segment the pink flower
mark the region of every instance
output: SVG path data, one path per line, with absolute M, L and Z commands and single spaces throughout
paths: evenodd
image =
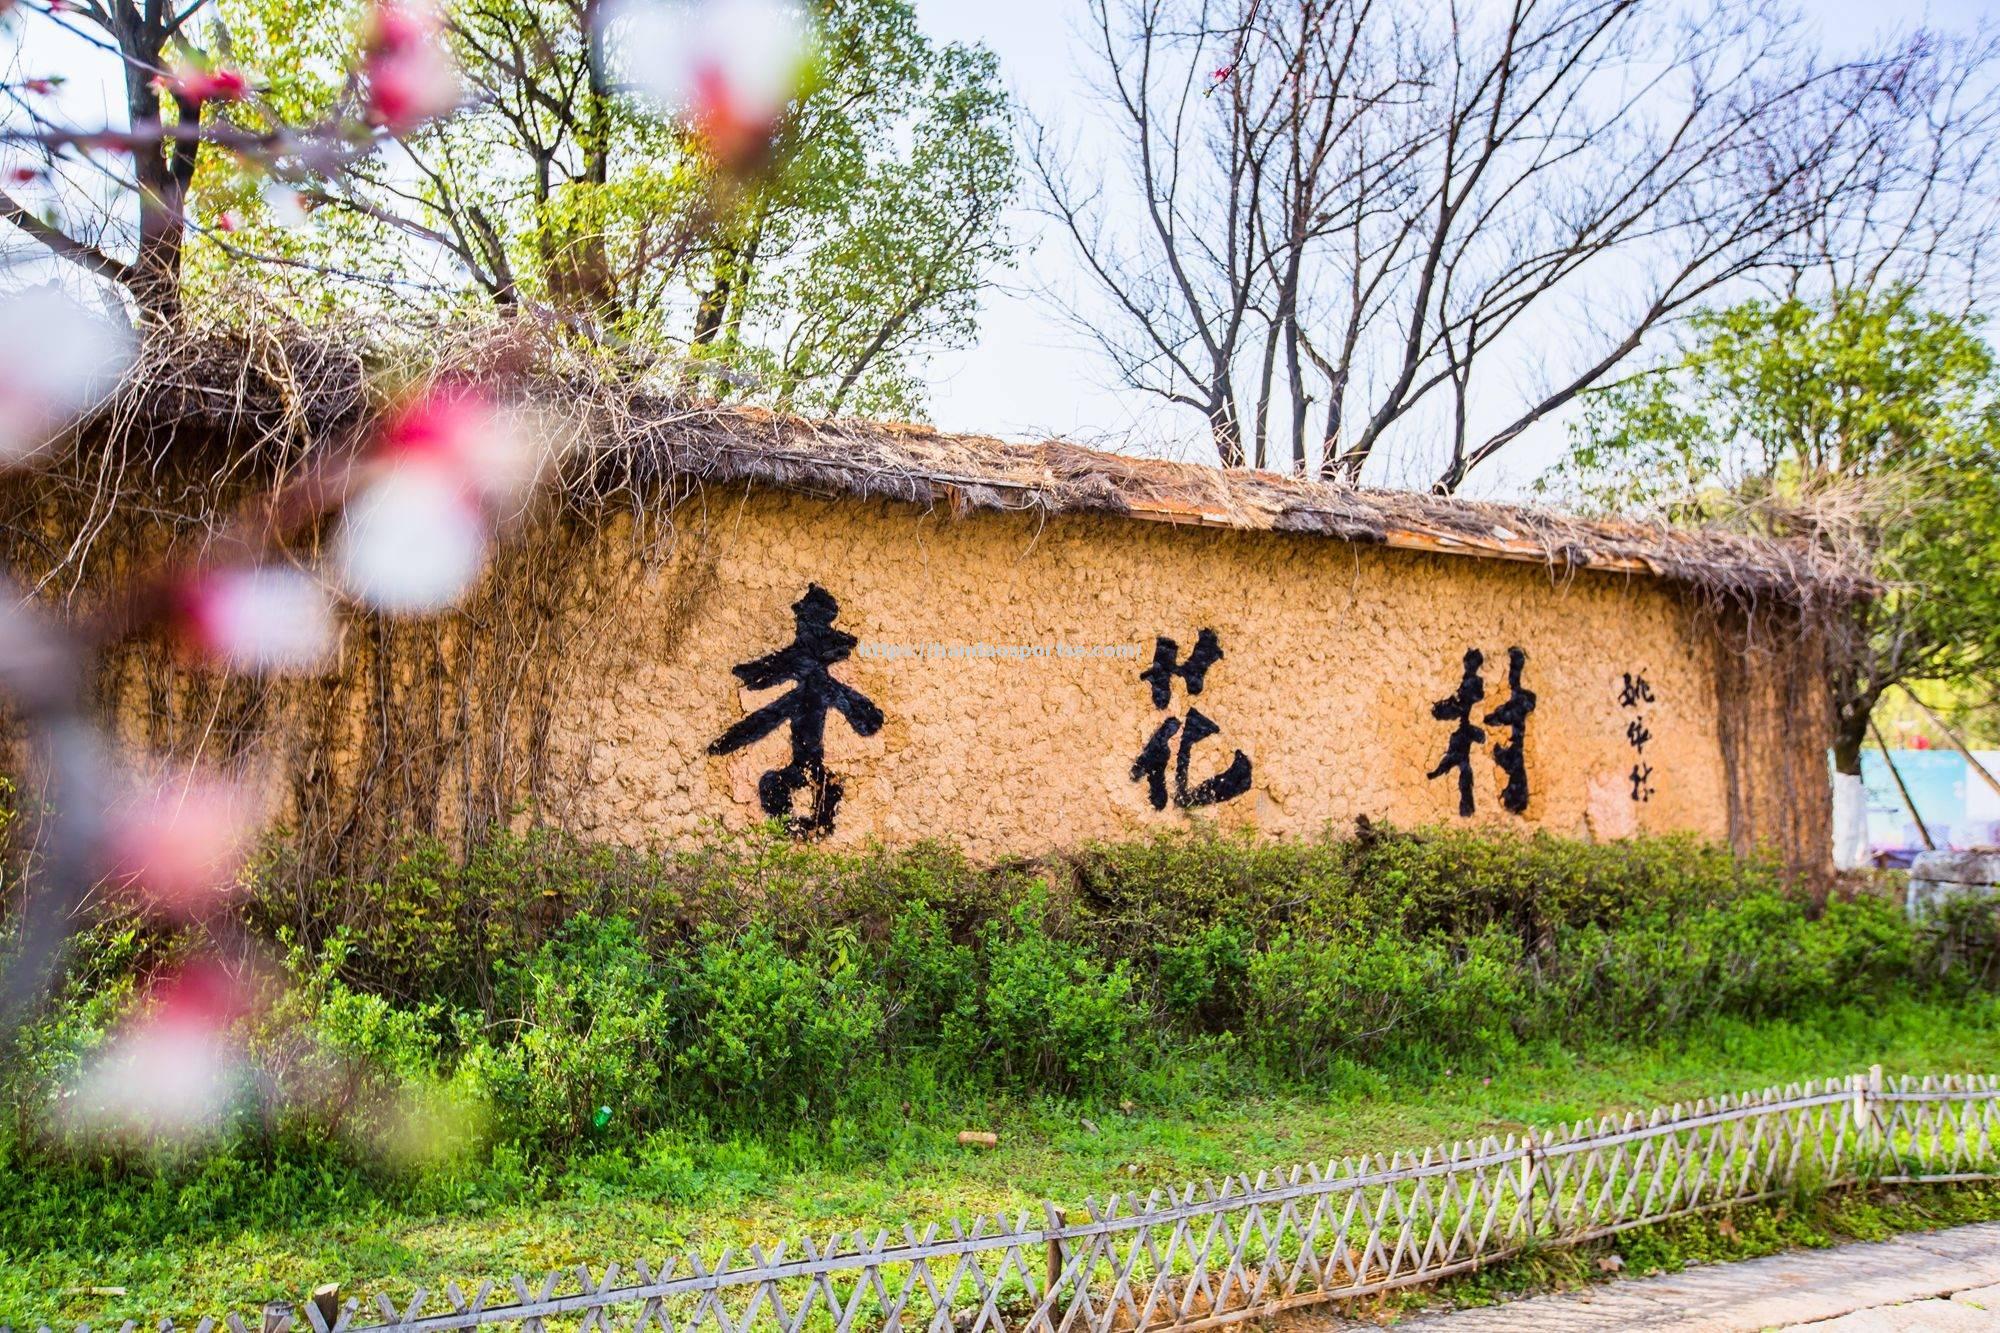
M 240 71 L 224 67 L 208 68 L 192 65 L 174 68 L 163 80 L 164 87 L 177 98 L 198 106 L 208 102 L 231 102 L 241 100 L 248 92 L 247 80 Z
M 384 0 L 372 10 L 364 46 L 363 68 L 369 120 L 395 134 L 407 133 L 429 120 L 448 113 L 458 105 L 460 88 L 457 72 L 441 41 L 439 20 L 432 11 Z
M 325 666 L 334 649 L 335 631 L 333 615 L 325 593 L 318 581 L 301 571 L 283 566 L 207 570 L 174 591 L 171 624 L 177 642 L 185 656 L 247 674 L 283 674 L 314 671 Z
M 492 523 L 533 484 L 542 459 L 514 413 L 500 408 L 474 386 L 447 382 L 431 385 L 389 415 L 371 451 L 372 474 L 348 505 L 335 541 L 334 556 L 340 580 L 352 596 L 391 614 L 427 614 L 457 601 L 471 589 L 483 567 Z
M 335 539 L 334 562 L 342 584 L 354 598 L 391 615 L 427 615 L 455 603 L 471 590 L 483 567 L 488 541 L 487 524 L 474 496 L 457 475 L 431 463 L 415 459 L 385 468 L 348 505 Z
M 83 1129 L 103 1135 L 139 1132 L 186 1139 L 215 1128 L 242 1071 L 241 1052 L 229 1029 L 253 1008 L 251 990 L 214 960 L 200 960 L 155 982 L 142 1015 L 126 1023 L 86 1068 L 74 1108 Z
M 252 801 L 242 787 L 211 776 L 182 774 L 149 789 L 107 812 L 104 849 L 107 883 L 149 909 L 179 919 L 199 918 L 234 887 L 257 823 Z
M 218 215 L 214 224 L 215 230 L 222 233 L 232 233 L 239 229 L 240 219 L 234 211 L 226 211 Z
M 750 168 L 769 150 L 775 132 L 797 91 L 811 52 L 811 36 L 795 7 L 776 0 L 618 0 L 605 8 L 604 31 L 628 77 L 685 121 L 720 164 L 734 171 Z
M 433 385 L 411 399 L 388 418 L 375 442 L 376 457 L 396 463 L 415 463 L 440 469 L 483 501 L 500 502 L 520 495 L 534 479 L 536 459 L 514 419 L 474 386 L 448 382 Z

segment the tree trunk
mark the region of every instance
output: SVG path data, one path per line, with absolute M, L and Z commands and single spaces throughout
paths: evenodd
M 119 39 L 128 53 L 126 79 L 128 112 L 135 137 L 142 143 L 151 135 L 161 136 L 156 146 L 142 147 L 134 154 L 134 177 L 138 190 L 138 231 L 130 288 L 141 314 L 169 327 L 178 323 L 182 312 L 181 285 L 188 190 L 193 178 L 199 144 L 193 133 L 199 124 L 201 105 L 175 96 L 176 132 L 168 133 L 161 112 L 162 93 L 148 72 L 162 67 L 164 42 L 154 26 L 134 12 Z
M 1833 861 L 1836 870 L 1861 869 L 1869 864 L 1870 851 L 1867 829 L 1867 810 L 1865 792 L 1861 777 L 1861 755 L 1872 707 L 1856 701 L 1843 701 L 1838 709 L 1833 750 Z
M 1861 756 L 1866 734 L 1866 719 L 1864 715 L 1858 728 L 1852 730 L 1844 723 L 1833 745 L 1834 772 L 1857 777 L 1861 774 Z

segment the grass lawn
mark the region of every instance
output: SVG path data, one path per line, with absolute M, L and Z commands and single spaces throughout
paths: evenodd
M 1492 1068 L 1433 1077 L 1356 1075 L 1319 1098 L 1194 1099 L 1168 1110 L 1009 1102 L 884 1117 L 886 1131 L 837 1126 L 823 1137 L 720 1143 L 658 1137 L 637 1153 L 599 1156 L 535 1191 L 504 1184 L 505 1168 L 409 1193 L 390 1181 L 346 1181 L 323 1166 L 290 1169 L 283 1196 L 309 1200 L 294 1208 L 244 1204 L 266 1186 L 253 1162 L 231 1161 L 226 1173 L 77 1190 L 20 1172 L 0 1185 L 0 1325 L 188 1318 L 298 1296 L 313 1284 L 338 1280 L 349 1293 L 388 1294 L 587 1262 L 594 1267 L 695 1245 L 704 1249 L 875 1224 L 894 1225 L 1082 1198 L 1367 1151 L 1405 1148 L 1814 1077 L 1843 1076 L 1879 1062 L 1893 1073 L 2000 1071 L 2000 998 L 1949 1006 L 1904 1001 L 1779 1024 L 1716 1023 L 1685 1044 L 1528 1053 Z M 1838 1224 L 1789 1236 L 1745 1226 L 1742 1252 L 1855 1230 Z M 998 1149 L 960 1148 L 954 1135 L 967 1127 L 999 1132 Z M 1915 1225 L 1892 1209 L 1871 1212 L 1869 1226 Z M 88 1294 L 91 1289 L 124 1288 L 123 1296 Z

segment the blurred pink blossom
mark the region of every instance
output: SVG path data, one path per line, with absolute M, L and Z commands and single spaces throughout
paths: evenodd
M 132 330 L 90 310 L 51 283 L 0 296 L 0 467 L 18 464 L 40 450 L 70 419 L 111 389 L 134 353 Z
M 811 33 L 798 7 L 778 0 L 618 0 L 606 10 L 605 26 L 613 36 L 621 66 L 638 86 L 686 121 L 720 162 L 729 167 L 744 167 L 766 150 L 779 121 L 797 92 L 811 53 Z
M 209 570 L 198 574 L 173 592 L 173 626 L 179 646 L 190 656 L 248 674 L 306 673 L 326 666 L 336 644 L 333 610 L 319 581 L 304 572 L 284 565 Z
M 366 31 L 363 64 L 369 120 L 395 134 L 405 134 L 429 120 L 450 113 L 458 104 L 461 92 L 457 70 L 441 39 L 442 24 L 436 13 L 424 5 L 381 0 L 373 7 Z
M 470 591 L 483 566 L 488 540 L 486 521 L 473 494 L 459 475 L 431 462 L 413 459 L 384 467 L 348 504 L 335 540 L 334 561 L 342 584 L 355 599 L 391 614 L 427 614 L 451 605 Z
M 445 383 L 434 385 L 404 404 L 385 423 L 374 447 L 378 457 L 395 465 L 414 464 L 431 467 L 453 477 L 484 502 L 499 503 L 517 498 L 533 484 L 539 465 L 531 442 L 525 437 L 516 418 L 471 385 Z
M 156 82 L 179 99 L 198 105 L 208 102 L 230 102 L 241 100 L 248 92 L 247 80 L 240 71 L 225 67 L 207 68 L 196 63 L 172 68 Z
M 274 219 L 280 226 L 293 227 L 302 225 L 309 220 L 309 211 L 300 192 L 275 181 L 266 182 L 261 194 Z
M 245 1069 L 240 1045 L 230 1037 L 231 1026 L 251 1009 L 251 990 L 213 959 L 194 962 L 156 982 L 140 1014 L 128 1021 L 87 1066 L 74 1103 L 74 1117 L 82 1130 L 101 1135 L 144 1133 L 186 1139 L 214 1129 Z
M 217 216 L 214 226 L 216 231 L 224 233 L 232 233 L 238 230 L 240 226 L 240 220 L 238 215 L 233 210 L 224 212 Z
M 107 884 L 151 910 L 180 918 L 199 917 L 234 887 L 260 819 L 256 803 L 243 787 L 215 776 L 181 773 L 144 789 L 106 813 L 104 848 Z

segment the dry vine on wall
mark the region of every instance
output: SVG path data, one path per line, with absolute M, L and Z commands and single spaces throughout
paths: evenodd
M 345 629 L 334 669 L 319 676 L 252 678 L 205 669 L 157 635 L 124 639 L 101 654 L 93 701 L 125 744 L 162 762 L 254 778 L 270 794 L 279 854 L 267 860 L 267 897 L 297 901 L 330 878 L 364 878 L 379 871 L 415 835 L 433 835 L 463 851 L 497 826 L 567 825 L 591 757 L 588 745 L 559 727 L 560 703 L 617 666 L 624 639 L 610 627 L 637 580 L 678 579 L 669 606 L 702 594 L 703 541 L 676 527 L 674 500 L 599 478 L 595 459 L 579 455 L 561 484 L 540 490 L 512 540 L 496 548 L 474 593 L 443 617 L 408 620 L 361 613 Z M 360 365 L 307 355 L 303 363 L 253 336 L 220 349 L 251 368 L 227 401 L 191 384 L 213 383 L 212 371 L 196 370 L 187 382 L 134 376 L 149 401 L 137 411 L 122 397 L 86 425 L 43 467 L 0 488 L 0 555 L 40 599 L 72 619 L 88 619 L 162 553 L 197 551 L 224 531 L 241 507 L 323 451 L 349 448 L 368 417 Z M 315 524 L 293 540 L 300 564 L 316 563 L 324 531 Z M 11 753 L 8 771 L 27 772 L 21 753 Z

